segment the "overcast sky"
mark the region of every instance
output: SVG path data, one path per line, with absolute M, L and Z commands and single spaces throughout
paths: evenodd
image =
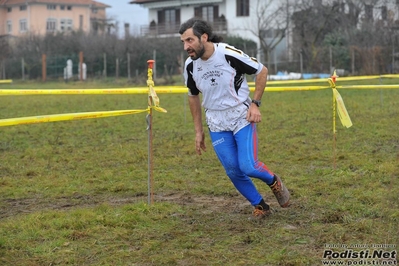
M 148 25 L 148 9 L 146 9 L 137 4 L 129 4 L 130 0 L 97 0 L 97 1 L 108 5 L 112 7 L 106 9 L 107 17 L 116 19 L 119 23 L 119 28 L 121 36 L 124 34 L 123 30 L 125 22 L 130 24 L 130 30 L 133 35 L 139 32 L 139 25 Z

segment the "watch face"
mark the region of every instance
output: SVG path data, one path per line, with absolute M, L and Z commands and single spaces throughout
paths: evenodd
M 252 103 L 256 104 L 259 108 L 261 104 L 261 101 L 253 100 L 252 99 Z

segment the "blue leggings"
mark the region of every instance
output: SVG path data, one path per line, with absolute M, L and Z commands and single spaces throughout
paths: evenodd
M 275 175 L 267 168 L 265 164 L 259 161 L 257 157 L 258 145 L 258 141 L 256 127 L 256 123 L 252 123 L 239 130 L 235 135 L 232 131 L 214 132 L 210 132 L 210 135 L 214 149 L 228 176 L 238 191 L 253 205 L 257 205 L 261 201 L 262 197 L 255 186 L 250 177 L 257 178 L 263 181 L 267 184 L 272 184 Z

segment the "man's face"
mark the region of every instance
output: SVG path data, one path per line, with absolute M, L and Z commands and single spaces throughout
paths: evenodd
M 205 52 L 205 48 L 201 39 L 194 35 L 192 28 L 188 28 L 181 36 L 181 40 L 184 45 L 184 49 L 188 54 L 192 60 L 196 60 L 201 57 L 202 57 Z

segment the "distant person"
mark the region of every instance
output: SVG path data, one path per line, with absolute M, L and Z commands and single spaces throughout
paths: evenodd
M 261 114 L 259 108 L 261 104 L 261 99 L 266 85 L 268 72 L 267 68 L 255 59 L 250 57 L 234 47 L 222 42 L 222 38 L 214 34 L 210 25 L 201 19 L 193 18 L 182 24 L 179 30 L 184 47 L 190 57 L 185 61 L 184 72 L 185 83 L 188 88 L 189 104 L 194 123 L 196 152 L 200 155 L 206 150 L 199 93 L 202 92 L 202 105 L 205 111 L 206 122 L 208 126 L 213 147 L 228 176 L 235 187 L 254 207 L 253 215 L 257 218 L 263 218 L 271 214 L 270 206 L 264 200 L 252 181 L 250 177 L 257 178 L 263 181 L 271 188 L 281 207 L 289 207 L 290 194 L 280 178 L 267 168 L 265 164 L 258 160 L 258 144 L 256 124 L 261 122 Z M 245 74 L 256 75 L 255 90 L 252 100 L 249 96 L 250 92 Z

